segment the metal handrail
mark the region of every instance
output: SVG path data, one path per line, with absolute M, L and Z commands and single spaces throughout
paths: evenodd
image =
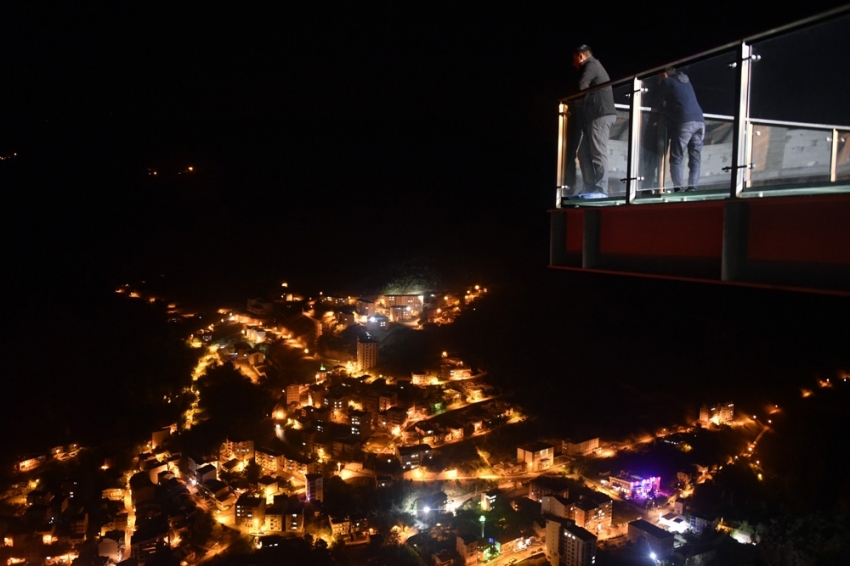
M 677 67 L 687 64 L 692 64 L 712 57 L 727 51 L 733 50 L 743 43 L 752 45 L 757 42 L 823 22 L 850 13 L 850 4 L 848 4 L 807 18 L 731 42 L 691 56 L 673 61 L 638 73 L 634 73 L 620 79 L 610 81 L 559 99 L 559 102 L 564 103 L 584 96 L 589 93 L 609 86 L 613 87 L 628 83 L 636 78 L 641 79 L 658 74 L 668 67 Z
M 704 117 L 706 118 L 718 120 L 726 120 L 724 119 L 732 120 L 735 118 L 730 115 L 725 115 L 708 113 L 704 113 Z M 641 111 L 650 112 L 661 112 L 658 109 L 650 107 L 645 106 L 641 106 L 640 109 Z M 630 106 L 625 104 L 615 103 L 615 108 L 621 110 L 630 110 Z
M 812 129 L 837 130 L 850 131 L 850 125 L 839 125 L 821 124 L 775 120 L 755 118 L 747 118 L 750 123 L 762 125 L 772 125 L 798 127 Z

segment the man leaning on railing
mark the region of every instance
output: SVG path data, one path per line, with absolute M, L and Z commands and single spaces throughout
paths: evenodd
M 705 127 L 703 111 L 698 102 L 688 75 L 669 66 L 658 78 L 662 88 L 661 103 L 667 117 L 670 139 L 670 171 L 675 193 L 683 189 L 683 162 L 685 149 L 688 153 L 688 184 L 684 191 L 696 191 L 699 181 L 702 149 L 705 132 Z
M 578 145 L 578 157 L 583 179 L 583 191 L 576 197 L 583 198 L 604 198 L 608 196 L 608 154 L 607 147 L 610 130 L 616 119 L 616 112 L 611 85 L 588 93 L 584 98 L 576 100 L 576 111 L 572 113 L 573 119 L 578 119 L 581 125 L 581 140 Z M 590 47 L 582 45 L 573 52 L 573 64 L 579 72 L 578 89 L 585 90 L 610 81 L 609 76 L 602 65 L 592 54 Z

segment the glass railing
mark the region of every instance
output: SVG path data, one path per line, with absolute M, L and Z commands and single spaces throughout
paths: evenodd
M 846 100 L 847 82 L 844 71 L 850 64 L 850 52 L 843 43 L 850 30 L 850 7 L 846 7 L 674 63 L 676 71 L 686 75 L 704 114 L 701 151 L 685 145 L 681 151 L 675 151 L 684 127 L 676 124 L 676 112 L 663 99 L 666 66 L 607 84 L 613 88 L 617 115 L 607 142 L 608 169 L 607 197 L 595 191 L 593 199 L 576 198 L 589 190 L 582 186 L 581 164 L 577 157 L 583 141 L 579 114 L 573 110 L 592 89 L 561 100 L 556 205 L 605 205 L 734 198 L 793 193 L 850 191 L 850 101 Z M 681 171 L 680 187 L 675 183 L 670 168 Z

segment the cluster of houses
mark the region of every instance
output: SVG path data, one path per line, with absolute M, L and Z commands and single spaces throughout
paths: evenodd
M 383 330 L 389 322 L 405 324 L 417 323 L 425 321 L 436 324 L 452 323 L 461 311 L 461 307 L 486 294 L 487 289 L 477 285 L 461 294 L 455 293 L 389 294 L 370 297 L 357 297 L 333 295 L 321 295 L 319 304 L 327 309 L 333 315 L 322 319 L 326 331 L 359 323 L 364 325 L 371 331 Z
M 379 440 L 394 451 L 400 463 L 403 457 L 399 449 L 417 445 L 437 446 L 470 437 L 498 426 L 515 414 L 510 404 L 493 396 L 493 388 L 484 382 L 483 375 L 473 375 L 460 359 L 445 357 L 437 374 L 422 371 L 412 372 L 410 376 L 388 378 L 365 375 L 352 378 L 343 366 L 337 366 L 329 370 L 323 368 L 316 374 L 315 382 L 287 385 L 284 399 L 272 410 L 276 428 L 285 434 L 290 446 L 300 447 L 301 455 L 325 462 L 334 459 L 351 459 L 360 454 L 365 444 L 371 440 Z

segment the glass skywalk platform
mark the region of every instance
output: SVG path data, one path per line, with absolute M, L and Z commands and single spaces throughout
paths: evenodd
M 850 294 L 850 79 L 850 52 L 843 41 L 850 31 L 850 7 L 845 7 L 670 64 L 688 75 L 705 114 L 705 136 L 697 191 L 676 193 L 669 173 L 669 142 L 665 114 L 659 103 L 661 67 L 611 83 L 618 115 L 608 140 L 608 198 L 575 199 L 582 190 L 580 165 L 575 158 L 575 132 L 571 109 L 588 91 L 559 101 L 559 141 L 555 206 L 551 211 L 550 267 L 797 288 Z

